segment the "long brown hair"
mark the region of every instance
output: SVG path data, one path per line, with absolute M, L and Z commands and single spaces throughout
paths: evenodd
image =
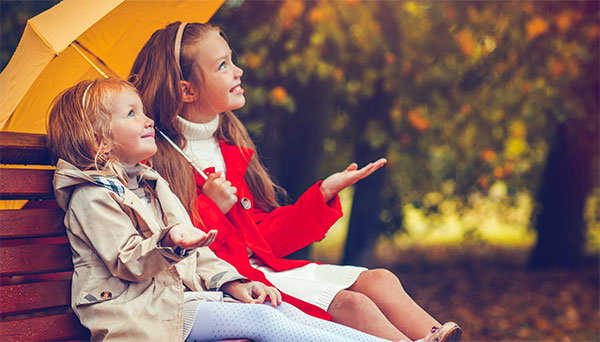
M 176 121 L 176 116 L 182 114 L 183 106 L 183 96 L 179 80 L 187 80 L 201 85 L 202 81 L 194 71 L 193 46 L 202 40 L 207 33 L 216 31 L 225 37 L 218 28 L 210 24 L 190 23 L 185 26 L 181 43 L 180 69 L 175 59 L 174 48 L 177 31 L 181 23 L 176 21 L 155 32 L 140 51 L 133 65 L 129 79 L 139 90 L 148 116 L 154 120 L 156 126 L 174 141 L 180 147 L 184 149 L 187 143 Z M 228 111 L 218 114 L 221 115 L 216 135 L 218 139 L 237 146 L 251 149 L 255 151 L 249 162 L 249 166 L 245 176 L 245 180 L 254 197 L 256 206 L 269 211 L 279 206 L 277 199 L 277 191 L 285 192 L 273 181 L 260 161 L 256 148 L 243 124 L 232 112 Z M 170 184 L 173 191 L 180 199 L 190 214 L 196 217 L 194 205 L 197 194 L 192 168 L 187 161 L 172 148 L 165 139 L 157 135 L 158 152 L 151 160 L 152 165 Z
M 112 152 L 115 147 L 112 136 L 112 130 L 110 122 L 113 109 L 112 101 L 117 94 L 126 89 L 137 94 L 138 90 L 125 80 L 110 79 L 85 80 L 67 89 L 61 93 L 53 100 L 47 123 L 47 143 L 54 164 L 59 158 L 67 161 L 82 170 L 107 170 L 114 173 L 123 180 L 123 168 Z

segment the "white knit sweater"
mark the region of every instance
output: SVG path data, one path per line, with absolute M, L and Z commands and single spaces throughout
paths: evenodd
M 193 164 L 201 170 L 210 167 L 214 167 L 216 171 L 222 171 L 225 177 L 226 167 L 217 139 L 214 135 L 219 125 L 220 115 L 217 115 L 214 119 L 206 123 L 196 123 L 188 121 L 178 115 L 176 121 L 181 129 L 181 131 L 187 142 L 184 152 L 191 159 Z

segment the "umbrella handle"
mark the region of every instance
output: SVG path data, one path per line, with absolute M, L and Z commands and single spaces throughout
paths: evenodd
M 204 179 L 204 180 L 208 180 L 208 176 L 201 170 L 200 170 L 194 165 L 189 157 L 185 154 L 183 150 L 172 141 L 169 137 L 156 127 L 155 126 L 156 131 L 165 138 L 168 143 L 179 153 L 183 156 L 186 160 Z

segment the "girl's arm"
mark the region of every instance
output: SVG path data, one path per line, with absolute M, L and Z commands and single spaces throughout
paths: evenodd
M 323 238 L 332 224 L 342 216 L 342 209 L 337 195 L 327 203 L 324 200 L 319 187 L 322 182 L 318 182 L 306 191 L 295 204 L 283 206 L 269 212 L 253 207 L 252 214 L 249 218 L 248 224 L 256 224 L 262 235 L 270 246 L 276 256 L 283 257 L 314 242 Z M 207 231 L 207 227 L 218 229 L 218 233 L 215 241 L 209 247 L 218 254 L 226 243 L 233 238 L 230 234 L 241 234 L 239 230 L 234 227 L 228 217 L 220 211 L 217 205 L 206 194 L 200 193 L 197 198 L 195 204 L 197 212 L 200 213 L 204 224 L 194 221 L 195 226 Z
M 323 181 L 319 181 L 309 188 L 294 204 L 279 207 L 270 212 L 255 207 L 254 218 L 263 236 L 277 257 L 284 257 L 316 241 L 323 239 L 329 229 L 343 214 L 339 198 L 336 193 L 329 201 L 325 201 L 320 189 Z
M 283 257 L 295 251 L 323 238 L 331 226 L 343 215 L 337 194 L 343 189 L 368 176 L 384 165 L 387 161 L 383 157 L 375 162 L 370 163 L 359 170 L 356 163 L 352 163 L 343 171 L 332 174 L 323 181 L 316 184 L 307 190 L 294 205 L 278 207 L 270 213 L 255 209 L 255 218 L 262 233 L 276 255 Z
M 91 251 L 74 251 L 78 253 L 92 252 L 98 255 L 112 275 L 128 281 L 136 282 L 152 278 L 185 257 L 173 253 L 171 248 L 162 248 L 158 244 L 170 230 L 166 229 L 159 234 L 155 234 L 148 238 L 144 238 L 136 229 L 131 219 L 123 210 L 117 201 L 105 189 L 97 187 L 87 187 L 87 189 L 77 189 L 72 197 L 71 201 L 87 203 L 85 206 L 79 205 L 70 207 L 64 222 L 74 235 L 83 240 Z

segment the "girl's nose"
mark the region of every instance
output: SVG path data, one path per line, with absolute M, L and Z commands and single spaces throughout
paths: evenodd
M 242 69 L 236 65 L 234 64 L 235 69 L 234 70 L 234 75 L 236 78 L 240 78 L 243 74 L 243 69 Z
M 145 127 L 153 127 L 154 125 L 154 121 L 150 118 L 146 116 Z

